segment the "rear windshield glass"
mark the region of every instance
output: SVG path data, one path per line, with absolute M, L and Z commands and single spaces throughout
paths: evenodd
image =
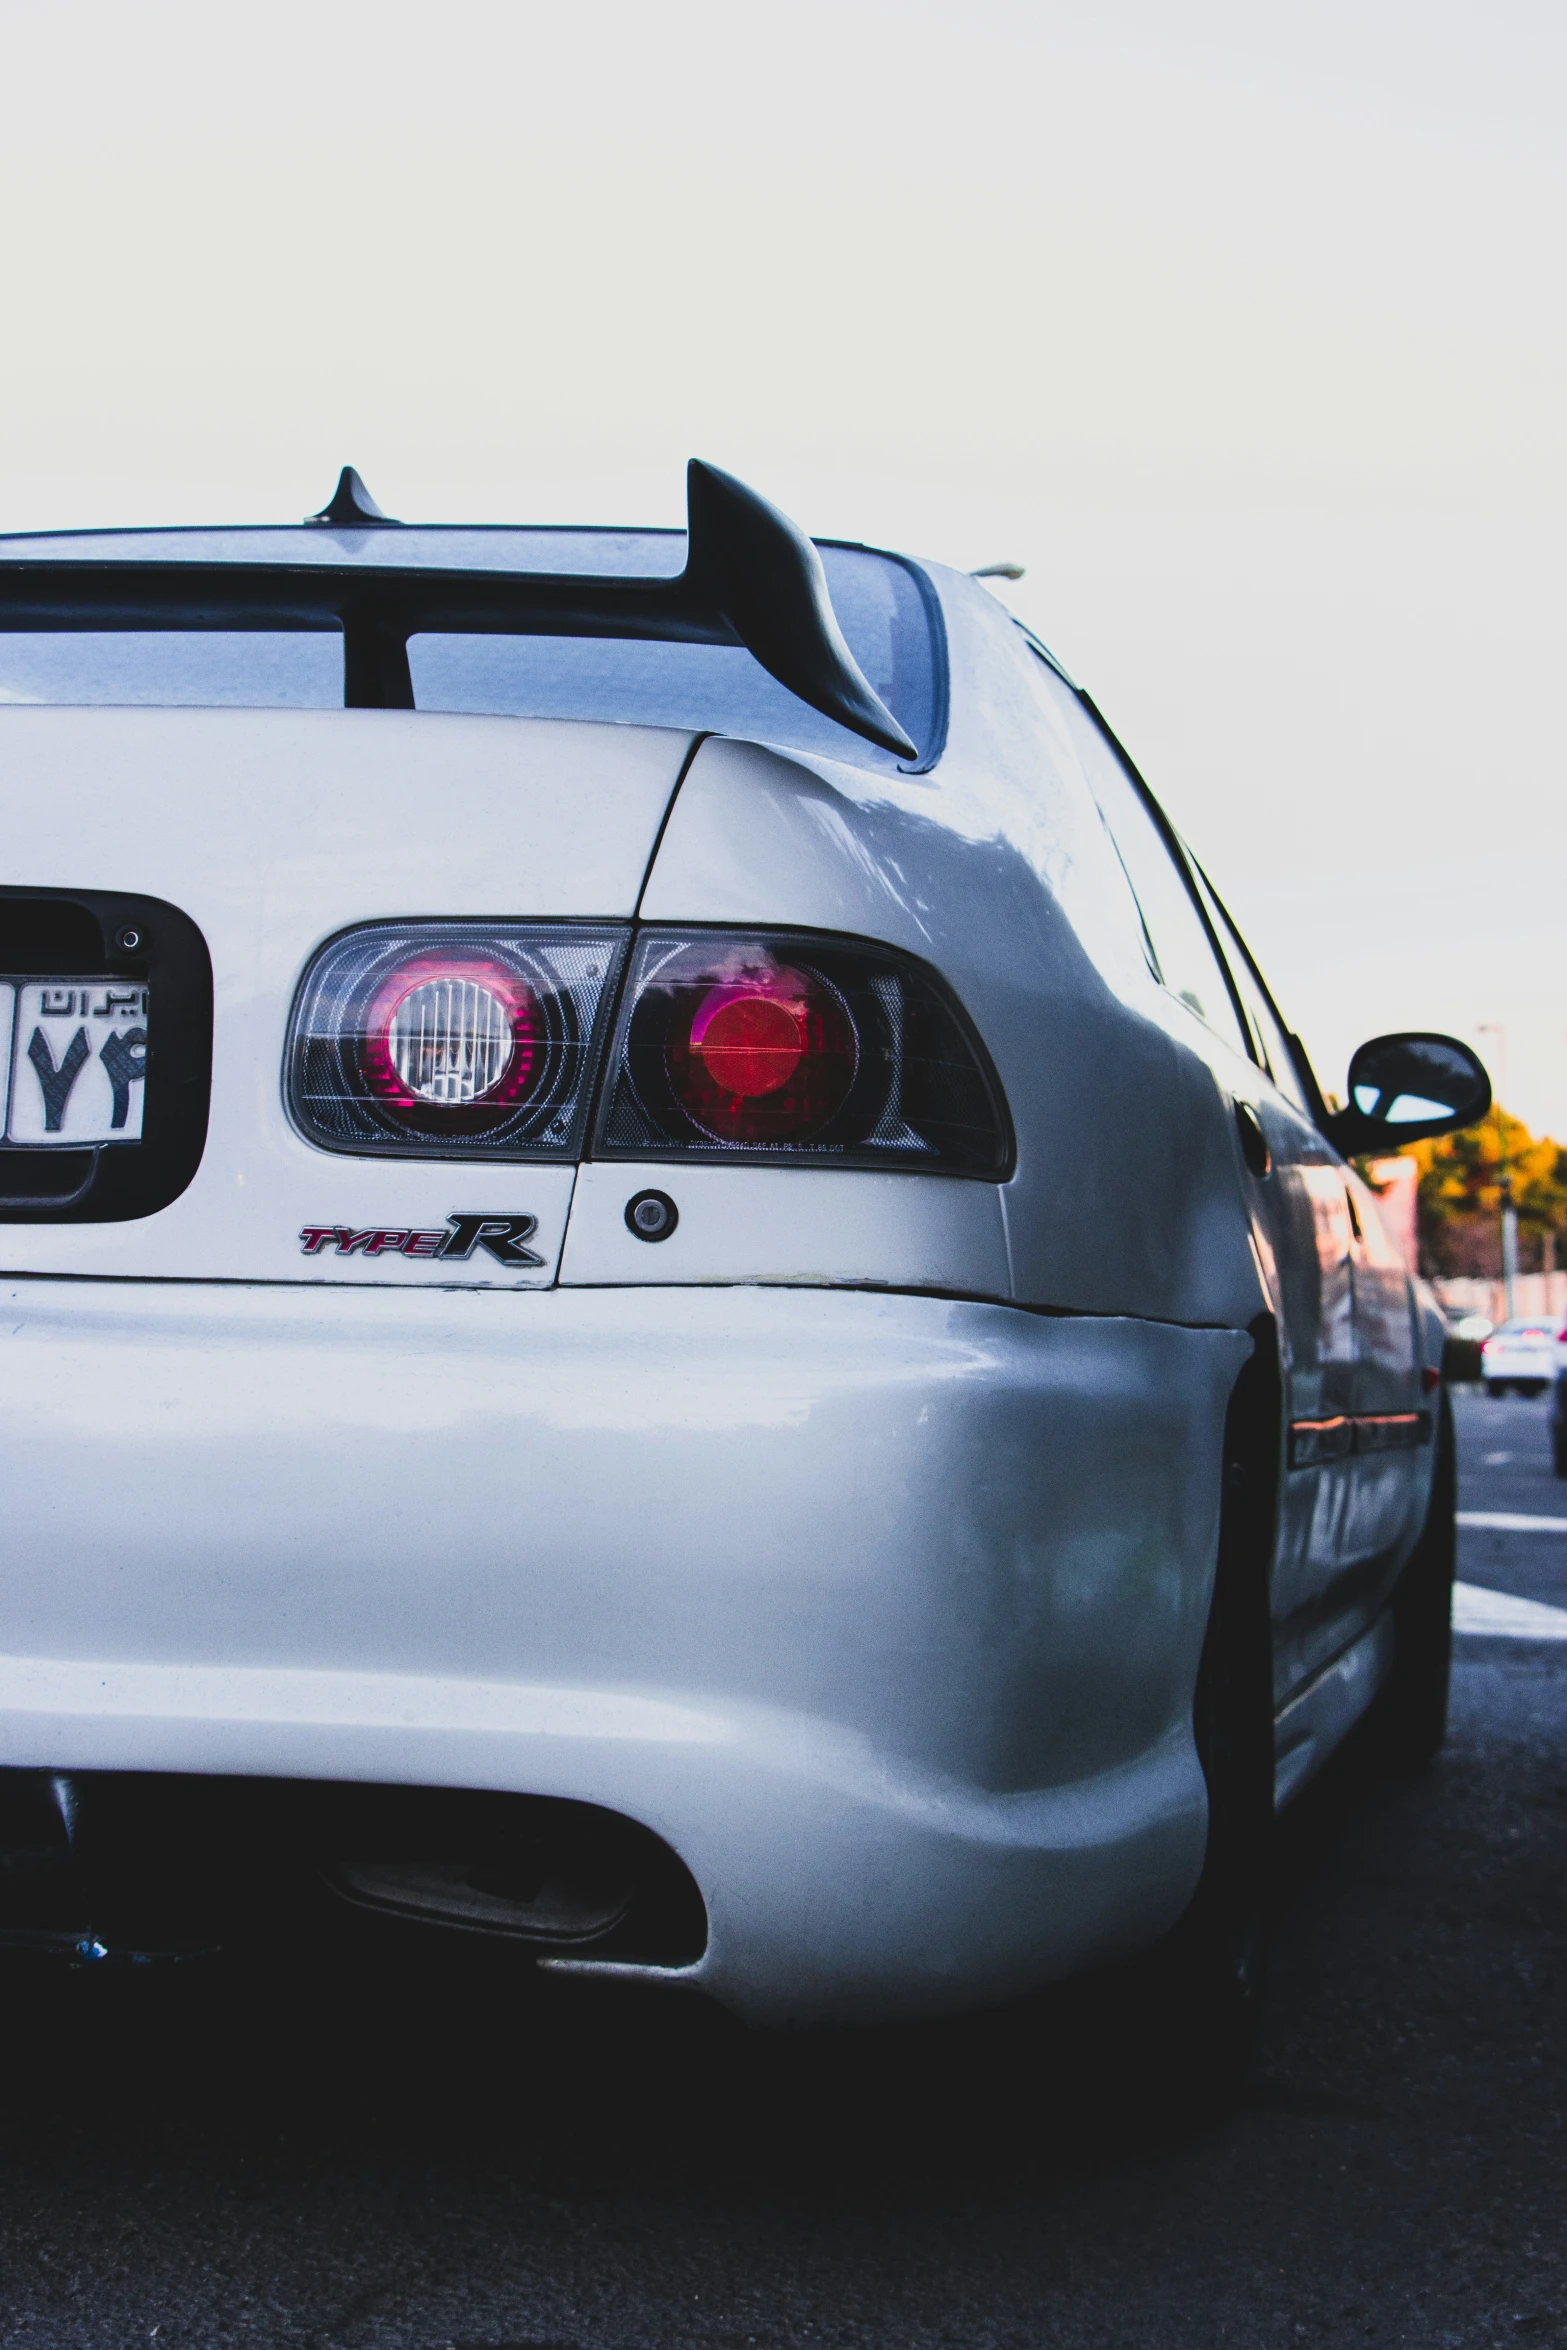
M 587 717 L 753 736 L 838 756 L 895 766 L 897 762 L 810 708 L 776 682 L 744 648 L 675 642 L 543 636 L 513 637 L 425 633 L 410 638 L 408 650 L 417 708 L 562 718 Z M 857 550 L 822 548 L 835 613 L 863 674 L 923 752 L 931 747 L 936 724 L 934 662 L 923 601 L 913 576 L 896 562 Z
M 738 734 L 890 769 L 899 762 L 800 702 L 743 648 L 647 640 L 425 632 L 412 636 L 407 649 L 416 707 L 430 711 L 612 721 Z M 332 632 L 191 631 L 0 632 L 0 703 L 316 708 L 343 706 L 342 637 Z M 836 616 L 859 667 L 924 755 L 934 752 L 941 717 L 939 658 L 923 593 L 912 571 L 896 559 L 860 548 L 820 548 Z M 542 572 L 560 566 L 625 575 L 673 575 L 684 558 L 683 535 L 609 533 L 503 534 L 510 559 Z M 476 534 L 414 531 L 372 534 L 377 552 L 452 564 L 501 551 L 453 544 Z M 115 556 L 168 560 L 174 549 L 148 535 L 129 533 L 114 542 Z M 220 550 L 229 560 L 256 560 L 262 551 L 234 532 Z M 219 553 L 194 532 L 178 551 L 193 560 Z M 79 556 L 81 546 L 62 539 L 51 552 Z M 318 556 L 323 533 L 297 535 Z
M 344 667 L 341 635 L 332 632 L 64 631 L 0 633 L 0 704 L 141 705 L 162 706 L 320 708 L 342 707 Z

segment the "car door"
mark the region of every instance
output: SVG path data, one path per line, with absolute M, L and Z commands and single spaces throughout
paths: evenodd
M 1352 1261 L 1356 1347 L 1354 1394 L 1356 1457 L 1353 1504 L 1355 1550 L 1368 1567 L 1359 1604 L 1367 1621 L 1386 1594 L 1409 1538 L 1417 1531 L 1426 1483 L 1426 1464 L 1421 1456 L 1432 1430 L 1424 1384 L 1416 1302 L 1409 1268 L 1382 1221 L 1375 1194 L 1353 1169 L 1344 1169 L 1353 1232 Z
M 1410 1272 L 1383 1224 L 1373 1191 L 1322 1136 L 1312 1112 L 1315 1087 L 1304 1085 L 1299 1044 L 1285 1029 L 1254 961 L 1200 870 L 1197 883 L 1237 982 L 1263 1057 L 1309 1135 L 1301 1178 L 1313 1202 L 1323 1314 L 1321 1422 L 1314 1429 L 1296 1408 L 1290 1432 L 1291 1467 L 1286 1486 L 1286 1527 L 1276 1595 L 1281 1619 L 1280 1666 L 1290 1686 L 1297 1686 L 1368 1627 L 1380 1608 L 1418 1523 L 1426 1479 L 1419 1449 L 1429 1438 L 1416 1301 Z M 1316 1448 L 1331 1448 L 1337 1462 L 1330 1495 L 1320 1487 L 1307 1513 L 1299 1490 L 1305 1457 Z
M 1274 1591 L 1279 1699 L 1283 1702 L 1357 1635 L 1385 1595 L 1387 1549 L 1407 1515 L 1408 1478 L 1386 1448 L 1399 1443 L 1415 1365 L 1412 1296 L 1402 1265 L 1376 1214 L 1374 1198 L 1317 1127 L 1297 1045 L 1280 1018 L 1255 962 L 1199 869 L 1196 881 L 1243 1003 L 1266 1078 L 1255 1105 L 1274 1157 L 1274 1180 L 1258 1189 L 1256 1224 L 1272 1238 L 1280 1314 L 1289 1420 Z

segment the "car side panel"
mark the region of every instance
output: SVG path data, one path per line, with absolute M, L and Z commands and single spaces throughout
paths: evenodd
M 1423 1521 L 1431 1464 L 1429 1397 L 1423 1392 L 1421 1339 L 1412 1280 L 1402 1254 L 1385 1229 L 1375 1195 L 1352 1168 L 1347 1179 L 1359 1229 L 1353 1257 L 1356 1339 L 1355 1397 L 1359 1440 L 1356 1461 L 1357 1542 L 1367 1557 L 1378 1560 L 1383 1570 L 1368 1600 L 1366 1621 L 1386 1594 Z M 1413 1417 L 1414 1434 L 1403 1433 Z
M 1279 1533 L 1273 1574 L 1276 1698 L 1282 1704 L 1334 1647 L 1327 1624 L 1332 1594 L 1353 1554 L 1353 1468 L 1350 1424 L 1354 1352 L 1349 1225 L 1341 1170 L 1325 1141 L 1258 1069 L 1251 1073 L 1247 1096 L 1264 1129 L 1272 1160 L 1271 1173 L 1250 1186 L 1256 1242 L 1267 1279 L 1278 1333 L 1285 1424 L 1281 1431 Z

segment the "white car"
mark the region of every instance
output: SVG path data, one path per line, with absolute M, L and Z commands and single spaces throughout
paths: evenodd
M 1511 1391 L 1528 1396 L 1542 1394 L 1555 1377 L 1559 1359 L 1559 1322 L 1556 1318 L 1517 1317 L 1500 1324 L 1481 1345 L 1481 1374 L 1486 1395 L 1497 1398 Z
M 698 1988 L 758 2021 L 931 2014 L 981 2004 L 1138 1950 L 1216 2065 L 1249 2028 L 1267 1825 L 1378 1694 L 1393 1745 L 1418 1756 L 1442 1736 L 1454 1482 L 1436 1306 L 1414 1287 L 1346 1156 L 1482 1115 L 1486 1076 L 1461 1044 L 1401 1035 L 1362 1048 L 1335 1118 L 1223 911 L 1085 695 L 979 584 L 940 565 L 809 539 L 730 476 L 692 465 L 689 533 L 397 526 L 350 473 L 304 527 L 67 534 L 0 541 L 4 1328 L 0 1437 L 8 1502 L 0 1620 L 0 1931 L 80 1960 L 208 1945 L 287 1901 L 508 1937 L 540 1967 Z

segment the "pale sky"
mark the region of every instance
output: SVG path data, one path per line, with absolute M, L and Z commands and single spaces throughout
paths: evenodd
M 1567 11 L 1526 0 L 1181 0 L 1003 0 L 538 6 L 270 1 L 266 9 L 0 2 L 0 527 L 298 518 L 352 460 L 388 510 L 413 519 L 679 521 L 687 455 L 731 466 L 820 534 L 861 537 L 967 565 L 1006 555 L 1029 567 L 1015 601 L 1096 697 L 1206 861 L 1333 1090 L 1361 1037 L 1403 1026 L 1506 1027 L 1508 1104 L 1567 1140 L 1567 724 L 1563 715 L 1567 493 Z

